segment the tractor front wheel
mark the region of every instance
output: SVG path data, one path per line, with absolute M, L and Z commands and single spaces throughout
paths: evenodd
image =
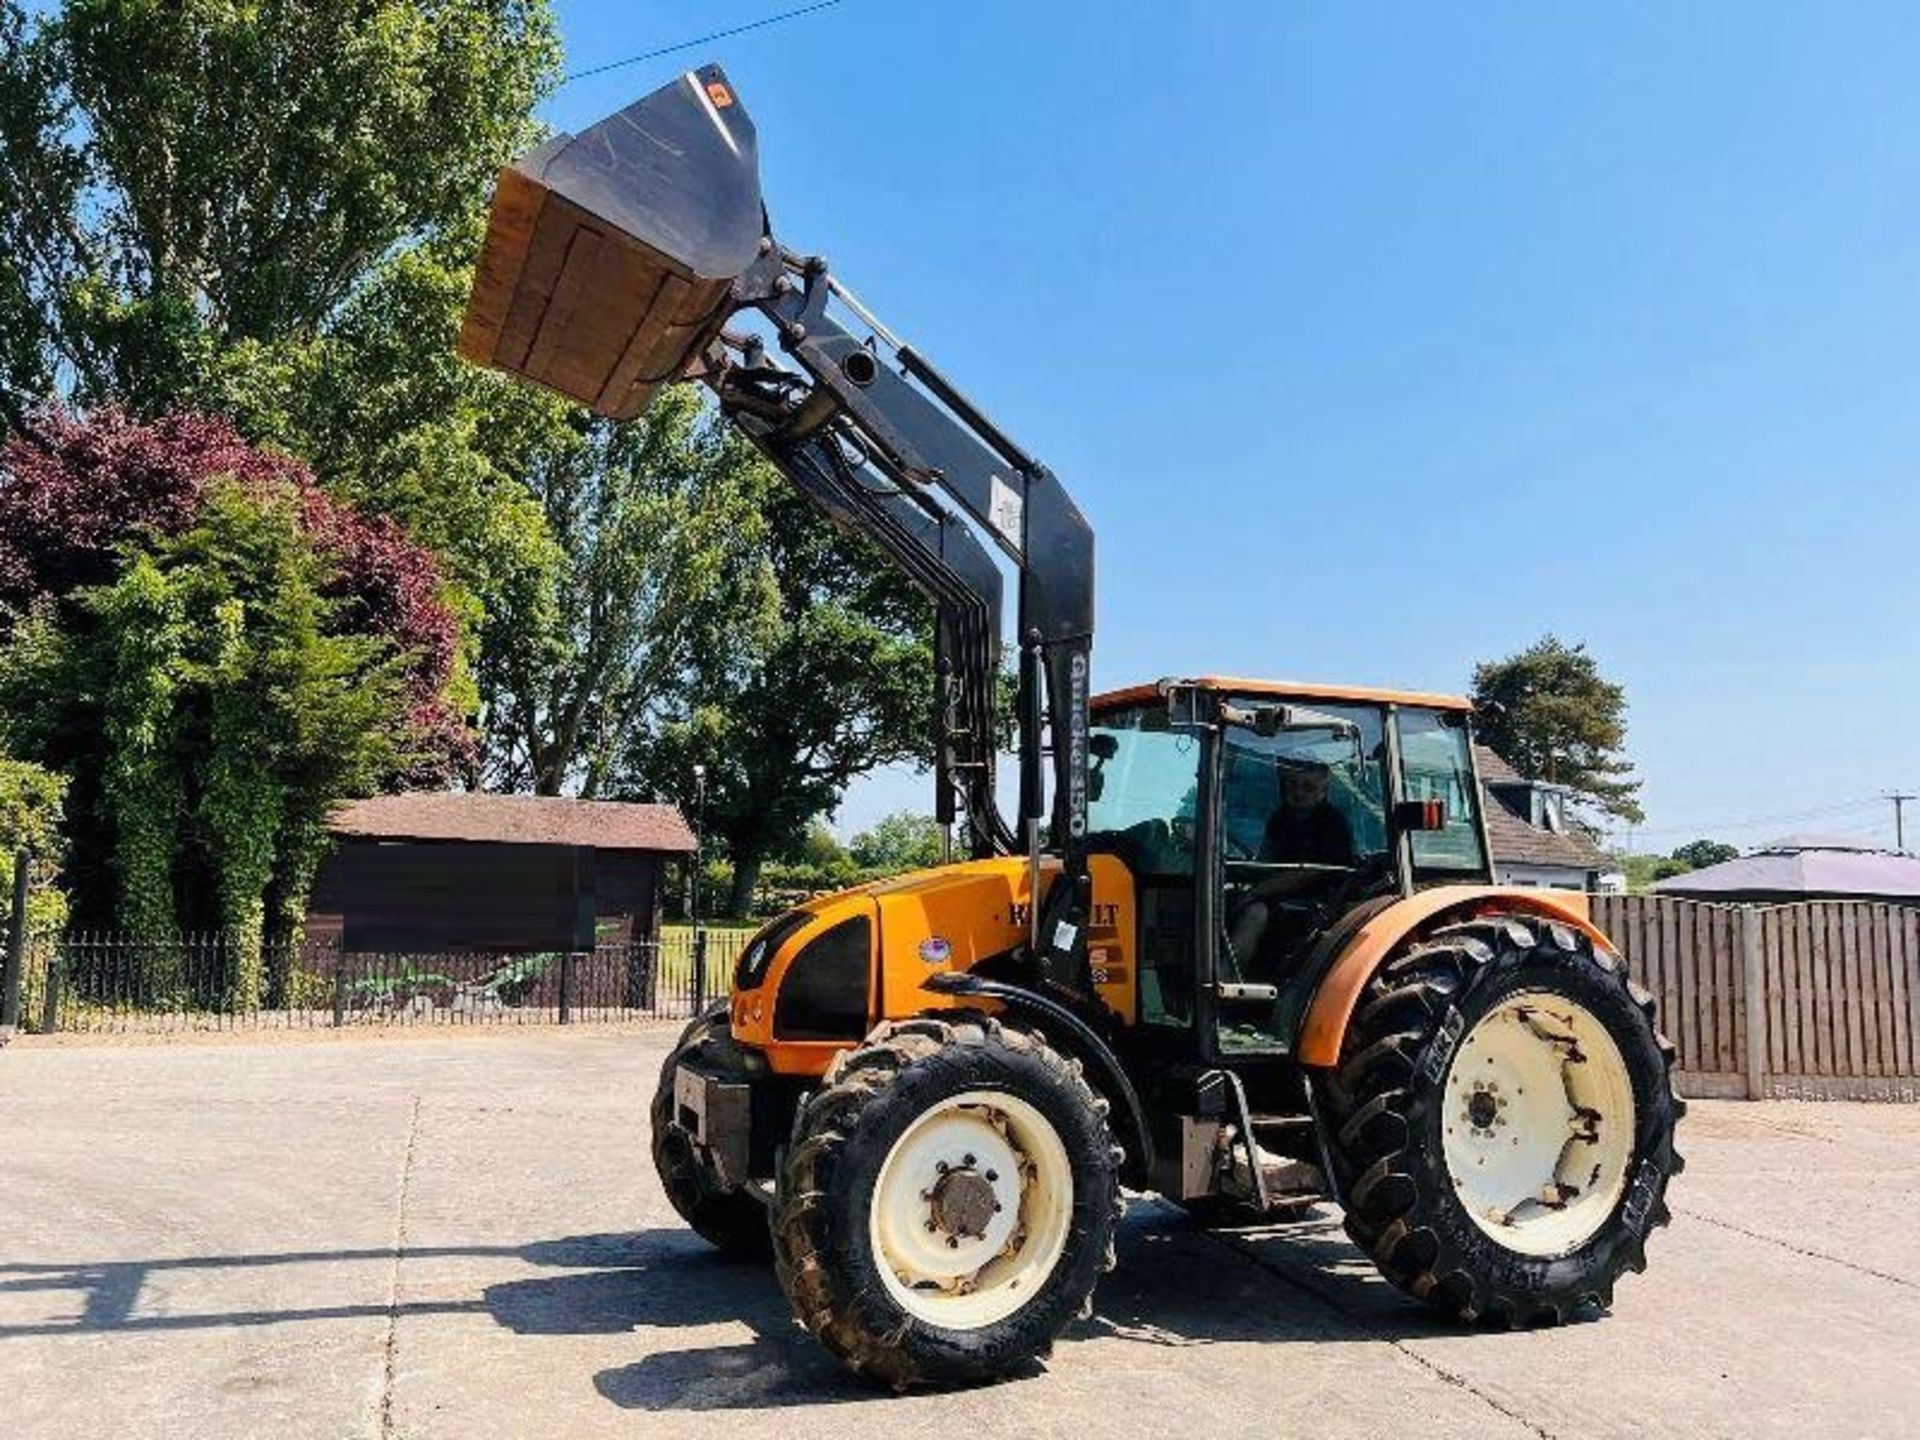
M 1387 962 L 1361 997 L 1329 1094 L 1329 1146 L 1345 1201 L 1347 1231 L 1393 1283 L 1454 1316 L 1524 1323 L 1557 1322 L 1582 1309 L 1605 1309 L 1622 1272 L 1644 1270 L 1646 1234 L 1669 1219 L 1664 1190 L 1682 1164 L 1674 1148 L 1674 1126 L 1685 1106 L 1672 1091 L 1673 1048 L 1655 1028 L 1652 999 L 1629 983 L 1620 959 L 1572 927 L 1505 915 L 1443 928 Z
M 896 1387 L 969 1383 L 1000 1378 L 1044 1355 L 1067 1322 L 1089 1311 L 1097 1277 L 1112 1264 L 1120 1153 L 1109 1132 L 1105 1107 L 1071 1063 L 1035 1035 L 978 1015 L 920 1018 L 882 1026 L 859 1048 L 843 1053 L 798 1113 L 776 1196 L 772 1236 L 778 1275 L 798 1320 L 851 1368 Z
M 732 1041 L 726 1004 L 722 1002 L 690 1022 L 664 1063 L 651 1107 L 652 1153 L 656 1169 L 671 1205 L 693 1230 L 728 1255 L 742 1259 L 765 1259 L 770 1248 L 767 1207 L 750 1191 L 724 1186 L 674 1120 L 675 1070 L 684 1059 L 695 1058 L 708 1068 L 746 1073 L 740 1049 Z

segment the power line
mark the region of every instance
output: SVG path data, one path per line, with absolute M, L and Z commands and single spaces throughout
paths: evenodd
M 840 4 L 844 0 L 817 0 L 817 2 L 691 39 L 566 74 L 561 81 L 562 85 L 652 59 L 705 45 L 720 40 L 828 9 Z
M 1637 835 L 1705 834 L 1718 830 L 1731 830 L 1833 817 L 1877 807 L 1885 803 L 1886 796 L 1874 796 L 1799 811 L 1764 814 L 1714 821 L 1671 824 L 1656 827 L 1638 826 L 1631 827 Z
M 1836 827 L 1830 833 L 1840 836 L 1870 836 L 1883 839 L 1887 833 L 1887 822 L 1882 819 L 1862 824 Z

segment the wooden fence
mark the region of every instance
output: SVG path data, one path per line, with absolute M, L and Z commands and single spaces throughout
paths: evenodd
M 1679 1048 L 1680 1090 L 1699 1096 L 1920 1100 L 1920 909 L 1863 902 L 1816 902 L 1774 906 L 1721 906 L 1663 897 L 1593 896 L 1593 918 L 1627 956 L 1631 974 L 1658 1001 L 1661 1026 Z

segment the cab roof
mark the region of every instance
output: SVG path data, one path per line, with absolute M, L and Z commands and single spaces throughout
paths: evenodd
M 1471 702 L 1462 697 L 1426 692 L 1213 675 L 1175 677 L 1109 691 L 1093 697 L 1090 708 L 1098 711 L 1157 699 L 1169 684 L 1184 684 L 1211 691 L 1263 695 L 1292 699 L 1420 706 L 1464 712 L 1472 711 Z

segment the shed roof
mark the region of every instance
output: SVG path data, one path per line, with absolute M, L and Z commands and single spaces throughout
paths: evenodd
M 333 814 L 329 826 L 335 835 L 364 838 L 436 840 L 510 844 L 533 844 L 690 853 L 696 848 L 695 838 L 676 805 L 469 792 L 421 792 L 377 797 L 348 803 Z
M 1717 898 L 1732 896 L 1847 897 L 1920 901 L 1920 858 L 1878 849 L 1845 837 L 1794 836 L 1774 843 L 1742 857 L 1659 881 L 1653 887 L 1659 893 Z

